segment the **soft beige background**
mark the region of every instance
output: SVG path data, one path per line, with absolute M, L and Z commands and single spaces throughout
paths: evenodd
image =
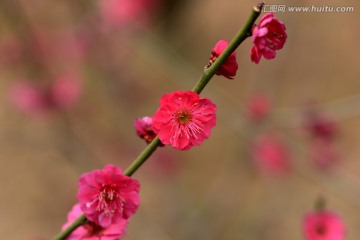
M 359 17 L 360 5 L 358 1 L 285 1 L 287 6 L 309 6 L 313 5 L 354 6 L 354 13 L 275 13 L 287 25 L 288 41 L 273 61 L 261 60 L 259 65 L 252 64 L 248 54 L 252 44 L 248 39 L 237 51 L 239 69 L 236 78 L 232 81 L 216 76 L 202 94 L 218 105 L 218 123 L 210 138 L 201 146 L 184 153 L 170 148 L 161 148 L 134 177 L 141 181 L 141 206 L 129 225 L 127 239 L 168 240 L 216 239 L 235 240 L 302 240 L 301 221 L 304 214 L 312 209 L 315 200 L 320 194 L 327 199 L 329 208 L 337 212 L 345 220 L 349 240 L 359 240 L 360 204 L 360 86 L 359 43 L 360 32 Z M 195 0 L 180 2 L 169 15 L 159 15 L 150 29 L 142 29 L 130 35 L 117 33 L 98 36 L 98 51 L 74 68 L 84 77 L 84 95 L 75 109 L 46 121 L 39 121 L 17 112 L 7 102 L 7 88 L 24 74 L 19 69 L 1 67 L 0 94 L 3 99 L 0 103 L 0 239 L 50 239 L 65 221 L 67 212 L 76 201 L 77 180 L 81 173 L 98 168 L 110 162 L 125 168 L 146 145 L 135 136 L 132 124 L 133 118 L 151 114 L 156 110 L 161 94 L 178 89 L 190 89 L 195 83 L 208 59 L 212 47 L 220 39 L 230 40 L 245 21 L 255 1 L 215 0 Z M 260 175 L 255 169 L 248 154 L 249 141 L 258 129 L 250 128 L 244 117 L 244 103 L 254 91 L 264 91 L 270 96 L 273 106 L 273 117 L 266 127 L 278 130 L 291 149 L 294 171 L 287 176 L 276 178 Z M 0 6 L 0 36 L 13 31 L 28 31 L 39 26 L 50 31 L 74 30 L 78 24 L 87 25 L 86 14 L 97 14 L 93 1 L 19 1 L 9 8 L 6 0 Z M 335 146 L 342 159 L 329 173 L 314 169 L 306 153 L 306 140 L 296 128 L 304 104 L 310 100 L 316 101 L 338 121 L 341 134 Z M 166 173 L 158 169 L 171 162 L 176 171 Z M 19 20 L 20 26 L 5 20 L 12 16 Z

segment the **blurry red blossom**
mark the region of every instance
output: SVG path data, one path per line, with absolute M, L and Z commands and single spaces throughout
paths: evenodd
M 304 125 L 304 129 L 309 137 L 309 153 L 312 160 L 317 167 L 322 170 L 328 169 L 335 163 L 339 161 L 339 156 L 335 149 L 336 144 L 336 140 L 339 135 L 339 131 L 338 126 L 334 119 L 322 113 L 318 110 L 313 108 L 308 110 L 305 115 Z
M 275 58 L 276 54 L 276 50 L 282 49 L 285 43 L 287 38 L 286 29 L 285 25 L 279 20 L 275 18 L 273 13 L 269 13 L 264 15 L 257 26 L 254 27 L 252 33 L 252 41 L 254 45 L 250 52 L 251 60 L 257 64 L 259 63 L 262 56 L 263 56 L 267 59 L 271 59 Z
M 161 151 L 156 151 L 152 156 L 152 160 L 151 164 L 144 166 L 147 175 L 148 175 L 154 179 L 160 181 L 166 181 L 170 180 L 170 179 L 178 176 L 181 172 L 183 166 L 185 162 L 183 159 L 179 159 L 177 154 L 173 154 L 173 149 L 165 149 Z
M 254 93 L 250 98 L 247 105 L 247 110 L 248 118 L 253 121 L 260 121 L 267 117 L 269 113 L 271 105 L 267 95 L 263 93 Z
M 161 142 L 166 145 L 171 145 L 175 148 L 181 150 L 186 150 L 199 145 L 210 136 L 211 129 L 216 125 L 216 106 L 210 99 L 204 98 L 200 98 L 197 93 L 190 91 L 183 92 L 181 91 L 174 91 L 176 92 L 164 94 L 160 100 L 160 107 L 152 117 L 153 123 L 153 130 L 158 136 Z
M 221 66 L 216 73 L 216 75 L 221 75 L 229 79 L 233 79 L 235 77 L 238 66 L 236 58 L 236 52 L 234 51 Z M 225 40 L 219 40 L 214 47 L 211 52 L 211 56 L 210 57 L 209 62 L 206 67 L 210 67 L 222 53 L 226 48 L 228 46 L 228 42 Z
M 269 134 L 268 135 L 264 135 L 257 138 L 254 143 L 251 150 L 252 156 L 257 166 L 261 172 L 271 175 L 281 175 L 286 173 L 290 171 L 290 159 L 289 152 L 286 146 L 281 139 L 275 135 Z
M 133 25 L 139 23 L 142 25 L 148 25 L 150 18 L 154 13 L 159 6 L 159 0 L 99 0 L 101 14 L 105 24 L 109 26 L 118 27 L 124 27 L 128 25 Z
M 339 161 L 339 156 L 335 149 L 334 143 L 321 139 L 314 139 L 310 141 L 309 146 L 309 151 L 310 157 L 314 163 L 316 167 L 317 167 L 322 170 L 329 169 L 335 163 Z
M 39 29 L 32 34 L 27 42 L 23 43 L 27 51 L 23 54 L 29 54 L 28 58 L 29 57 L 39 64 L 44 67 L 48 67 L 50 62 L 52 65 L 56 65 L 63 66 L 67 69 L 72 68 L 76 68 L 87 54 L 89 47 L 89 40 L 79 34 L 71 32 L 61 32 L 53 34 L 48 31 L 41 29 Z
M 122 238 L 125 234 L 125 230 L 128 224 L 128 220 L 122 219 L 119 223 L 113 224 L 105 228 L 93 222 L 89 221 L 74 230 L 66 239 L 69 240 L 118 240 Z M 67 222 L 62 226 L 62 230 L 64 230 L 68 227 L 79 217 L 83 214 L 79 204 L 75 204 L 69 213 L 67 218 Z
M 73 107 L 81 95 L 82 89 L 82 85 L 78 79 L 68 75 L 64 75 L 59 77 L 49 86 L 43 88 L 28 81 L 24 81 L 13 84 L 10 88 L 9 93 L 10 102 L 18 109 L 23 112 L 35 116 L 45 116 L 58 110 L 67 109 Z
M 305 117 L 305 130 L 309 133 L 310 137 L 314 138 L 318 138 L 322 139 L 326 141 L 333 141 L 336 137 L 338 134 L 338 128 L 336 122 L 331 118 L 317 111 L 313 110 L 307 113 Z
M 136 212 L 140 202 L 139 193 L 140 185 L 138 181 L 127 176 L 123 172 L 120 168 L 109 164 L 100 170 L 95 170 L 89 173 L 86 173 L 81 176 L 78 182 L 79 189 L 78 190 L 77 197 L 79 201 L 81 209 L 84 213 L 87 219 L 99 225 L 104 228 L 106 228 L 112 225 L 121 223 Z
M 345 237 L 345 232 L 344 225 L 340 217 L 333 213 L 329 211 L 322 210 L 320 211 L 316 211 L 308 214 L 304 217 L 303 224 L 303 230 L 306 240 L 343 240 Z

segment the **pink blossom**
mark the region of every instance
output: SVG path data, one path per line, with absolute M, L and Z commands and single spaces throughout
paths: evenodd
M 81 209 L 89 220 L 105 228 L 113 224 L 118 224 L 127 219 L 136 212 L 140 201 L 139 196 L 139 190 L 140 186 L 137 180 L 135 180 L 123 174 L 123 172 L 119 167 L 111 165 L 107 165 L 101 170 L 95 170 L 89 173 L 86 173 L 81 176 L 78 183 L 79 187 L 77 195 Z
M 10 88 L 9 95 L 10 101 L 16 108 L 25 113 L 35 115 L 39 115 L 43 114 L 49 110 L 49 104 L 43 92 L 36 86 L 28 82 L 24 82 L 20 82 L 15 84 Z
M 338 129 L 337 123 L 331 118 L 318 111 L 318 110 L 313 108 L 309 109 L 305 116 L 304 130 L 307 132 L 310 138 L 309 146 L 309 150 L 310 156 L 316 166 L 321 170 L 325 170 L 330 168 L 334 163 L 338 162 L 339 158 L 338 154 L 335 149 L 336 145 L 336 140 L 339 134 Z
M 222 65 L 216 73 L 216 75 L 221 75 L 229 79 L 233 79 L 235 77 L 238 66 L 236 58 L 236 53 L 235 51 L 231 53 L 231 54 L 227 59 Z M 228 46 L 228 42 L 225 40 L 221 40 L 216 43 L 216 44 L 214 48 L 212 49 L 210 58 L 209 62 L 206 67 L 210 67 L 226 48 Z
M 338 135 L 338 131 L 336 122 L 331 118 L 324 115 L 316 111 L 310 111 L 306 116 L 305 129 L 309 134 L 312 138 L 317 138 L 322 139 L 328 141 L 333 141 L 336 137 Z
M 172 145 L 174 148 L 182 150 L 187 150 L 194 146 L 198 146 L 206 139 L 210 136 L 211 129 L 216 125 L 216 105 L 210 100 L 206 98 L 200 98 L 197 93 L 190 91 L 183 92 L 181 91 L 177 91 L 163 95 L 160 101 L 160 107 L 153 116 L 153 129 L 163 144 L 168 145 Z
M 125 234 L 125 230 L 128 224 L 128 220 L 122 219 L 119 223 L 113 224 L 105 228 L 93 222 L 89 221 L 79 227 L 72 232 L 66 239 L 69 240 L 118 240 L 122 238 Z M 67 218 L 67 222 L 62 226 L 62 230 L 64 230 L 74 222 L 79 216 L 83 214 L 80 207 L 80 204 L 76 204 L 69 213 Z
M 184 162 L 185 161 L 179 161 L 182 160 L 178 158 L 176 154 L 172 154 L 175 153 L 170 149 L 165 149 L 162 151 L 157 151 L 152 155 L 152 159 L 151 164 L 146 164 L 144 167 L 147 175 L 159 181 L 167 181 L 171 179 L 172 178 L 176 178 L 182 171 L 181 172 Z
M 70 108 L 74 106 L 81 94 L 81 84 L 77 79 L 64 75 L 56 79 L 53 83 L 48 86 L 44 86 L 42 87 L 33 83 L 26 81 L 19 82 L 12 85 L 9 91 L 10 102 L 18 109 L 23 112 L 35 116 L 44 116 L 49 115 L 59 110 L 62 110 Z
M 345 236 L 345 232 L 343 223 L 341 219 L 335 214 L 331 212 L 327 211 L 319 211 L 311 213 L 306 215 L 303 221 L 303 229 L 306 240 L 343 240 Z
M 270 103 L 268 98 L 265 94 L 259 93 L 255 93 L 257 94 L 252 95 L 248 103 L 247 108 L 248 116 L 250 120 L 255 121 L 260 121 L 267 117 L 268 114 L 270 109 Z
M 323 139 L 312 139 L 309 146 L 309 151 L 310 157 L 314 163 L 316 167 L 317 167 L 321 170 L 325 170 L 330 168 L 332 166 L 339 161 L 339 156 L 334 147 L 334 143 Z
M 101 12 L 106 25 L 113 26 L 125 26 L 129 24 L 133 24 L 139 22 L 143 24 L 147 24 L 151 15 L 158 5 L 158 0 L 99 0 Z
M 290 170 L 290 159 L 288 150 L 280 138 L 279 138 L 274 135 L 265 135 L 258 138 L 255 142 L 252 148 L 252 156 L 255 162 L 261 171 L 267 174 L 274 175 L 280 175 L 286 173 Z
M 252 33 L 252 41 L 254 45 L 250 53 L 252 61 L 258 64 L 263 55 L 266 59 L 271 59 L 275 58 L 276 54 L 276 50 L 282 49 L 284 45 L 287 38 L 286 29 L 285 25 L 279 20 L 274 17 L 273 13 L 269 13 L 264 15 L 260 21 L 259 25 L 254 27 Z
M 136 133 L 139 137 L 143 139 L 148 143 L 150 143 L 156 136 L 152 128 L 152 118 L 147 116 L 144 117 L 135 119 L 134 124 L 135 129 Z
M 82 87 L 79 81 L 72 76 L 66 75 L 62 75 L 57 78 L 52 85 L 51 90 L 51 97 L 56 106 L 64 109 L 73 107 L 81 95 Z

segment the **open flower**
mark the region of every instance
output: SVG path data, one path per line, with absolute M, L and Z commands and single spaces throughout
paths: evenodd
M 303 224 L 303 229 L 306 240 L 343 240 L 345 235 L 344 225 L 341 219 L 335 214 L 329 211 L 322 210 L 307 214 L 304 219 Z
M 285 25 L 279 20 L 274 17 L 273 13 L 269 13 L 264 15 L 260 21 L 258 26 L 254 26 L 252 33 L 252 41 L 254 45 L 250 52 L 251 60 L 257 64 L 258 64 L 263 55 L 266 59 L 271 59 L 275 58 L 276 54 L 276 50 L 282 49 L 284 45 L 287 38 L 286 29 Z
M 221 75 L 229 79 L 233 79 L 235 77 L 238 66 L 236 59 L 236 55 L 235 51 L 231 53 L 231 54 L 218 70 L 215 75 Z M 210 57 L 209 62 L 206 67 L 210 67 L 226 48 L 228 46 L 228 42 L 225 40 L 219 40 L 214 47 L 211 52 L 211 56 Z
M 123 174 L 123 171 L 118 167 L 111 165 L 107 165 L 101 170 L 95 170 L 92 172 L 83 174 L 80 178 L 78 182 L 79 187 L 77 195 L 81 209 L 84 213 L 87 219 L 105 228 L 110 226 L 112 224 L 116 224 L 121 222 L 125 219 L 127 219 L 136 212 L 140 201 L 139 196 L 139 191 L 140 185 L 137 181 Z
M 166 145 L 172 145 L 174 148 L 182 150 L 188 150 L 193 146 L 197 146 L 210 136 L 211 129 L 216 125 L 216 105 L 210 100 L 206 98 L 200 98 L 197 93 L 190 91 L 183 92 L 181 91 L 177 91 L 163 95 L 160 101 L 160 107 L 153 116 L 153 130 L 158 136 L 161 142 Z
M 128 224 L 128 220 L 122 219 L 119 223 L 113 224 L 105 228 L 93 222 L 89 221 L 75 229 L 66 239 L 69 240 L 118 240 L 122 238 L 125 234 L 125 230 Z M 79 204 L 75 204 L 69 213 L 67 218 L 67 222 L 62 226 L 62 230 L 64 230 L 72 224 L 79 216 L 83 214 Z

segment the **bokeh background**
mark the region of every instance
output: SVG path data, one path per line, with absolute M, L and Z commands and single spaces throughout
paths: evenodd
M 159 98 L 168 91 L 192 89 L 209 58 L 211 49 L 219 39 L 231 39 L 246 20 L 256 1 L 214 0 L 149 0 L 119 1 L 105 0 L 50 1 L 1 0 L 0 5 L 0 147 L 0 235 L 2 239 L 51 239 L 65 222 L 67 213 L 76 202 L 77 180 L 81 174 L 102 167 L 107 163 L 117 164 L 125 169 L 147 144 L 135 135 L 133 124 L 135 118 L 153 114 L 157 108 Z M 160 148 L 134 176 L 141 182 L 141 206 L 129 223 L 127 239 L 186 240 L 196 239 L 303 240 L 302 227 L 303 216 L 314 209 L 314 204 L 320 195 L 326 200 L 327 208 L 338 214 L 345 222 L 348 240 L 359 240 L 360 204 L 360 70 L 359 60 L 360 46 L 357 42 L 360 36 L 359 14 L 360 4 L 358 0 L 338 1 L 293 0 L 289 1 L 270 1 L 266 3 L 290 6 L 354 6 L 353 12 L 334 13 L 320 12 L 278 12 L 274 14 L 286 24 L 288 39 L 284 47 L 271 62 L 264 59 L 257 65 L 251 62 L 249 55 L 252 44 L 249 38 L 236 50 L 239 68 L 234 81 L 216 75 L 201 95 L 212 99 L 218 106 L 218 120 L 211 137 L 200 146 L 184 152 L 167 147 Z M 81 91 L 69 108 L 48 106 L 35 113 L 21 111 L 11 98 L 11 88 L 21 81 L 46 89 L 60 76 L 68 76 L 82 86 Z M 334 121 L 336 134 L 318 157 L 325 159 L 326 166 L 316 165 L 310 150 L 316 142 L 303 127 L 304 117 L 310 108 Z M 288 167 L 270 168 L 264 173 L 253 155 L 253 143 L 264 135 L 279 139 L 284 149 L 280 157 Z M 264 94 L 269 105 L 266 116 L 260 122 L 249 119 L 249 101 L 258 93 Z

